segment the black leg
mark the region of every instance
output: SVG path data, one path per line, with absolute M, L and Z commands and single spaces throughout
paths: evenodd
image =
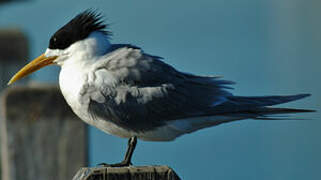
M 99 164 L 102 165 L 106 167 L 121 167 L 128 166 L 132 165 L 131 160 L 132 156 L 136 146 L 137 142 L 137 137 L 135 136 L 130 138 L 129 138 L 128 142 L 128 146 L 125 156 L 124 160 L 122 162 L 114 164 L 109 164 L 103 163 Z
M 133 136 L 135 137 L 131 137 L 128 141 L 128 145 L 127 152 L 126 152 L 124 160 L 122 162 L 126 163 L 124 164 L 132 165 L 131 160 L 132 156 L 136 146 L 137 142 L 137 137 Z

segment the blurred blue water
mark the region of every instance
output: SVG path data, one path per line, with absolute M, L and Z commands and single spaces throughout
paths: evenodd
M 29 36 L 31 44 L 30 59 L 42 53 L 47 48 L 49 36 L 76 14 L 89 7 L 98 9 L 103 12 L 114 34 L 112 41 L 116 43 L 131 43 L 142 47 L 148 53 L 164 57 L 166 61 L 180 70 L 205 75 L 224 75 L 225 79 L 236 81 L 234 94 L 243 95 L 256 95 L 312 93 L 312 97 L 296 102 L 284 105 L 290 107 L 320 109 L 321 105 L 320 85 L 321 69 L 321 35 L 321 24 L 319 20 L 321 13 L 321 1 L 287 0 L 263 0 L 259 1 L 249 0 L 240 0 L 160 1 L 150 1 L 146 0 L 136 1 L 97 0 L 87 1 L 55 1 L 44 0 L 9 4 L 0 7 L 0 27 L 12 26 L 22 28 Z M 317 113 L 301 114 L 296 116 L 313 119 L 308 121 L 256 121 L 250 120 L 232 123 L 202 130 L 179 138 L 172 142 L 161 143 L 139 141 L 133 160 L 136 165 L 155 164 L 165 164 L 174 168 L 183 179 L 283 179 L 321 179 L 321 154 L 321 122 L 319 118 L 321 114 Z M 90 165 L 93 166 L 101 162 L 113 162 L 120 161 L 126 148 L 127 140 L 105 134 L 94 128 L 90 128 Z M 56 82 L 59 68 L 50 67 L 35 73 L 32 78 L 42 81 Z

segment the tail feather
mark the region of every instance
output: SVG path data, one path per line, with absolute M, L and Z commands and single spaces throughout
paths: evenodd
M 285 103 L 297 100 L 310 96 L 310 94 L 296 94 L 298 95 L 282 96 L 260 96 L 256 97 L 256 96 L 251 97 L 233 96 L 229 97 L 230 102 L 233 103 L 246 106 L 260 107 L 265 106 L 270 106 Z
M 288 116 L 286 117 L 281 117 L 280 114 L 285 114 L 300 113 L 317 112 L 314 110 L 302 109 L 284 108 L 273 108 L 267 107 L 265 108 L 261 108 L 256 110 L 257 117 L 253 118 L 255 119 L 264 120 L 302 120 L 304 119 L 293 118 Z M 274 115 L 279 115 L 277 116 L 272 116 Z
M 255 113 L 267 115 L 268 113 L 269 115 L 276 114 L 282 114 L 299 113 L 316 112 L 315 110 L 303 109 L 286 108 L 273 108 L 268 107 L 264 108 L 260 108 L 256 110 L 255 109 Z
M 236 113 L 241 114 L 245 113 L 247 114 L 251 113 L 253 114 L 257 113 L 272 114 L 296 113 L 303 112 L 310 112 L 310 110 L 299 109 L 279 108 L 269 108 L 266 106 L 271 106 L 289 102 L 301 99 L 310 96 L 310 94 L 297 94 L 299 95 L 283 96 L 262 96 L 258 97 L 252 96 L 254 97 L 238 96 L 230 96 L 227 101 L 209 110 L 209 114 L 222 114 L 231 114 Z
M 285 120 L 296 119 L 285 115 L 282 116 L 281 114 L 303 113 L 314 112 L 316 111 L 314 110 L 303 109 L 285 108 L 275 108 L 267 107 L 264 107 L 260 108 L 252 109 L 248 111 L 244 111 L 237 113 L 234 114 L 237 116 L 241 116 L 247 118 L 265 120 Z

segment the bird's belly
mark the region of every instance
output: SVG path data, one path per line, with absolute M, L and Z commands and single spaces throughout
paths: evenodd
M 124 138 L 129 138 L 135 136 L 140 139 L 142 140 L 149 141 L 169 141 L 174 140 L 174 139 L 182 134 L 182 132 L 179 132 L 166 125 L 164 126 L 159 127 L 155 129 L 148 131 L 139 132 L 123 128 L 117 125 L 110 121 L 103 119 L 88 119 L 86 120 L 82 119 L 86 122 L 109 134 L 110 134 Z

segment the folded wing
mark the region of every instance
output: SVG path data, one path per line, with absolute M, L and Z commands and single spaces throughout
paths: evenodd
M 113 45 L 113 51 L 105 55 L 103 60 L 95 66 L 96 81 L 90 85 L 103 97 L 104 101 L 100 102 L 93 99 L 90 100 L 89 110 L 93 118 L 98 118 L 110 121 L 128 130 L 139 132 L 149 131 L 159 127 L 171 124 L 172 127 L 189 132 L 202 128 L 236 120 L 248 118 L 254 118 L 266 114 L 272 114 L 272 110 L 265 107 L 296 100 L 308 96 L 307 94 L 303 94 L 291 96 L 278 96 L 248 97 L 234 96 L 227 90 L 233 82 L 222 80 L 218 77 L 198 76 L 180 72 L 162 61 L 160 57 L 149 55 L 142 52 L 139 48 L 128 45 Z M 207 117 L 202 120 L 194 120 L 198 117 Z M 279 113 L 285 112 L 286 109 L 280 109 Z M 113 79 L 113 81 L 106 81 L 103 79 Z M 179 128 L 180 124 L 186 128 Z M 275 109 L 273 113 L 278 113 Z

